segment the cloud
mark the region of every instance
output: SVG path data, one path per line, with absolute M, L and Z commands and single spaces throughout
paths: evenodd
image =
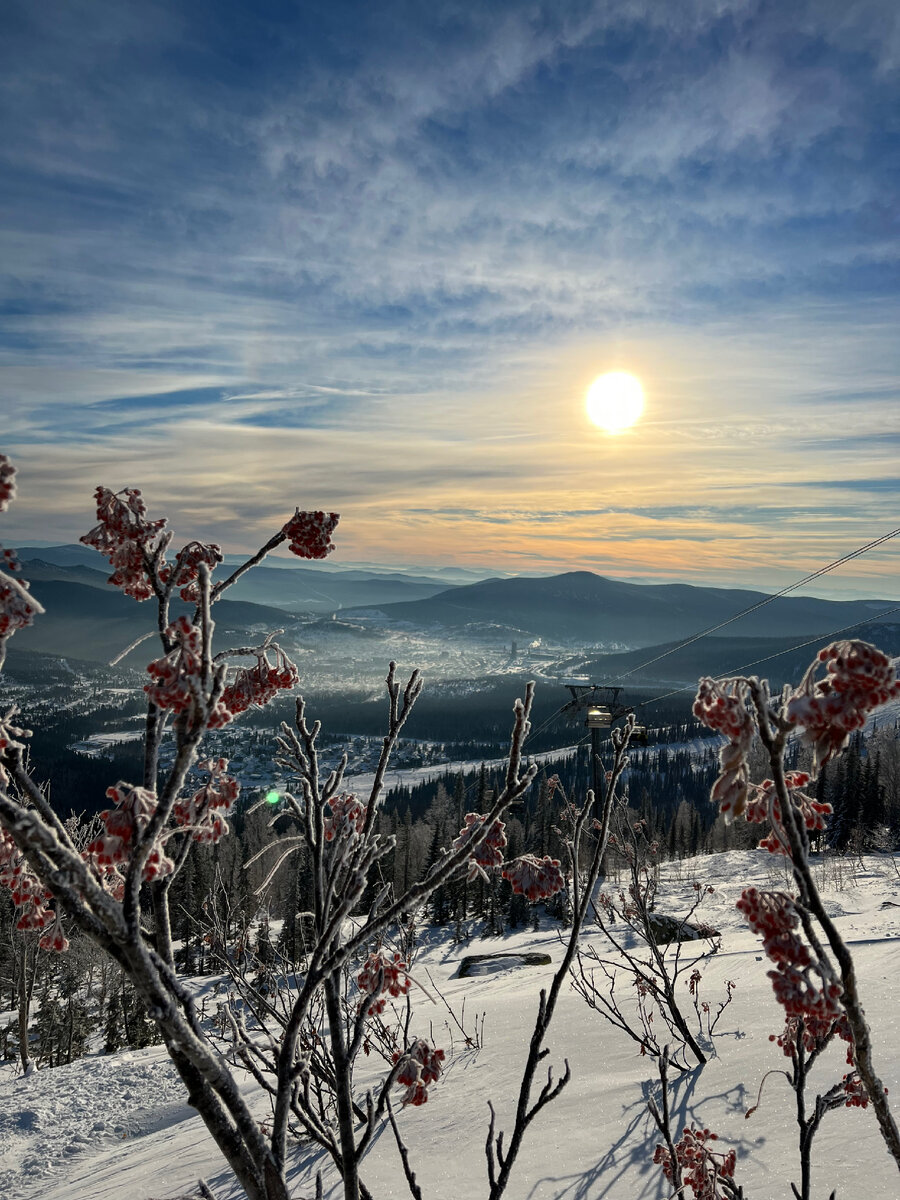
M 889 4 L 817 0 L 777 7 L 753 0 L 626 1 L 466 6 L 401 3 L 249 8 L 236 0 L 110 4 L 107 0 L 16 1 L 0 64 L 0 98 L 6 117 L 0 394 L 8 442 L 41 486 L 28 520 L 74 531 L 97 473 L 151 488 L 194 534 L 249 542 L 290 496 L 352 510 L 356 556 L 388 555 L 399 537 L 406 558 L 534 555 L 534 562 L 591 562 L 590 513 L 608 511 L 608 553 L 630 569 L 712 566 L 689 546 L 712 547 L 750 572 L 736 544 L 754 539 L 763 563 L 776 528 L 806 555 L 886 519 L 895 473 L 899 229 L 894 208 L 900 16 Z M 648 385 L 648 414 L 640 430 L 613 446 L 585 427 L 579 395 L 604 364 L 632 366 Z M 798 482 L 822 476 L 834 494 L 797 504 Z

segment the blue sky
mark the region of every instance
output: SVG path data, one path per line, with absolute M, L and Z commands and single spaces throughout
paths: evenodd
M 614 575 L 776 587 L 897 525 L 900 420 L 900 8 L 890 0 L 483 3 L 285 3 L 11 0 L 0 15 L 0 386 L 5 448 L 19 463 L 21 502 L 8 514 L 2 540 L 73 539 L 90 526 L 93 486 L 138 486 L 181 534 L 250 550 L 298 504 L 342 510 L 340 557 L 350 560 L 477 564 L 526 573 L 583 567 Z M 587 424 L 582 401 L 589 381 L 607 369 L 633 370 L 647 390 L 645 418 L 614 439 Z M 835 591 L 896 596 L 898 540 L 833 578 Z

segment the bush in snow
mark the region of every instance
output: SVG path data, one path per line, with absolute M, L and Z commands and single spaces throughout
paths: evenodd
M 716 1012 L 701 995 L 702 974 L 699 965 L 719 950 L 720 940 L 716 931 L 697 920 L 697 912 L 714 889 L 695 882 L 693 900 L 683 917 L 664 916 L 656 911 L 658 876 L 658 845 L 647 838 L 645 821 L 631 821 L 625 808 L 617 813 L 616 833 L 609 840 L 626 863 L 627 884 L 616 892 L 604 889 L 591 903 L 594 920 L 615 956 L 589 945 L 579 952 L 573 972 L 573 987 L 595 1011 L 634 1040 L 643 1054 L 659 1057 L 667 1041 L 677 1047 L 669 1060 L 679 1071 L 688 1069 L 689 1058 L 702 1066 L 711 1050 L 714 1027 L 731 1000 L 734 984 L 727 984 L 725 996 L 716 1004 Z M 615 985 L 623 976 L 628 986 L 628 1000 L 621 998 Z M 692 1003 L 696 1020 L 696 1032 L 688 1019 Z
M 801 1155 L 801 1192 L 792 1184 L 794 1195 L 809 1200 L 809 1146 L 825 1111 L 838 1105 L 873 1108 L 886 1147 L 900 1169 L 900 1133 L 873 1063 L 870 1033 L 861 1000 L 854 961 L 848 947 L 825 908 L 809 864 L 810 835 L 823 830 L 830 806 L 811 797 L 806 790 L 875 709 L 900 695 L 900 687 L 893 661 L 873 645 L 846 639 L 821 649 L 798 687 L 773 699 L 766 682 L 755 677 L 701 681 L 694 707 L 695 717 L 727 738 L 720 755 L 720 774 L 711 793 L 727 820 L 743 815 L 749 823 L 767 823 L 769 830 L 759 846 L 788 862 L 796 892 L 745 890 L 738 903 L 774 968 L 767 972 L 785 1015 L 785 1030 L 777 1039 L 794 1064 L 788 1078 L 797 1097 Z M 838 1085 L 816 1099 L 812 1116 L 806 1114 L 804 1093 L 808 1064 L 835 1035 L 847 1040 L 850 1071 Z M 786 771 L 785 760 L 788 739 L 796 734 L 813 749 L 813 773 Z M 756 786 L 750 783 L 747 757 L 757 736 L 765 753 L 772 776 Z M 712 1172 L 706 1171 L 706 1185 L 685 1180 L 698 1196 L 716 1195 Z M 671 1167 L 673 1156 L 670 1145 L 658 1151 L 658 1161 Z
M 148 665 L 144 776 L 108 788 L 109 805 L 86 846 L 63 824 L 30 774 L 24 753 L 29 734 L 13 709 L 0 716 L 0 878 L 13 896 L 20 930 L 34 930 L 46 949 L 63 952 L 69 947 L 65 925 L 79 930 L 115 960 L 158 1030 L 190 1097 L 250 1200 L 289 1200 L 286 1173 L 289 1136 L 298 1129 L 328 1154 L 342 1177 L 346 1200 L 369 1196 L 359 1176 L 359 1162 L 386 1116 L 391 1122 L 406 1167 L 409 1160 L 390 1107 L 392 1089 L 403 1104 L 423 1104 L 440 1075 L 443 1051 L 405 1033 L 377 1090 L 359 1093 L 354 1083 L 353 1064 L 386 1005 L 407 995 L 406 959 L 383 954 L 384 934 L 446 882 L 469 872 L 491 876 L 504 869 L 513 888 L 532 897 L 551 896 L 564 882 L 556 860 L 504 859 L 503 814 L 529 787 L 536 769 L 521 766 L 533 690 L 516 703 L 505 782 L 484 813 L 470 813 L 455 843 L 438 855 L 423 879 L 398 896 L 375 890 L 364 921 L 348 921 L 392 845 L 376 832 L 375 817 L 391 752 L 422 688 L 417 671 L 402 688 L 391 665 L 387 678 L 388 728 L 371 791 L 365 799 L 346 794 L 341 785 L 346 759 L 325 777 L 318 766 L 318 723 L 308 724 L 302 699 L 297 701 L 294 723 L 282 726 L 278 755 L 298 783 L 283 801 L 300 832 L 272 839 L 269 878 L 303 846 L 315 882 L 306 970 L 278 1007 L 270 1001 L 275 948 L 270 946 L 265 977 L 247 980 L 241 1008 L 223 1012 L 233 1057 L 250 1073 L 271 1105 L 271 1119 L 261 1127 L 233 1072 L 202 1024 L 192 994 L 175 972 L 169 892 L 195 845 L 215 843 L 225 837 L 238 788 L 224 758 L 202 758 L 204 735 L 297 685 L 298 670 L 271 636 L 257 646 L 214 650 L 214 605 L 231 585 L 281 543 L 303 558 L 322 558 L 330 551 L 338 514 L 296 512 L 253 556 L 217 583 L 211 574 L 223 561 L 219 547 L 192 541 L 172 556 L 172 534 L 163 518 L 151 519 L 138 489 L 96 489 L 97 524 L 83 540 L 106 556 L 113 570 L 108 582 L 137 601 L 154 600 L 160 652 Z M 564 1085 L 569 1075 L 529 1100 L 543 1039 L 568 962 L 541 1006 L 522 1082 L 516 1123 L 506 1149 L 491 1120 L 490 1191 L 495 1200 L 503 1193 L 527 1124 Z M 0 577 L 0 665 L 9 636 L 28 626 L 41 611 L 25 584 L 12 577 L 13 555 L 6 553 Z M 14 497 L 14 468 L 0 455 L 0 510 Z M 346 987 L 351 965 L 359 960 L 357 1003 L 348 1009 Z M 175 593 L 195 607 L 192 615 L 171 619 L 169 606 Z M 328 1031 L 315 1057 L 302 1042 L 312 1028 Z M 188 774 L 198 763 L 208 776 L 199 788 L 188 786 Z M 159 750 L 166 739 L 172 747 L 163 769 Z M 248 1003 L 257 1018 L 252 1028 L 243 1018 Z

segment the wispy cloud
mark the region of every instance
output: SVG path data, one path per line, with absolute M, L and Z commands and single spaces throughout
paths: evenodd
M 900 238 L 895 209 L 900 13 L 877 0 L 816 0 L 777 7 L 755 0 L 608 0 L 478 6 L 338 3 L 282 9 L 230 1 L 13 1 L 0 55 L 4 119 L 0 392 L 7 443 L 23 461 L 23 503 L 11 514 L 10 535 L 73 536 L 96 478 L 141 484 L 191 532 L 248 545 L 290 498 L 349 509 L 342 531 L 350 557 L 583 565 L 660 574 L 719 570 L 752 581 L 779 561 L 812 561 L 881 530 L 897 494 Z M 637 370 L 648 388 L 647 418 L 640 429 L 613 444 L 586 427 L 579 399 L 591 376 L 610 364 Z M 797 503 L 798 483 L 813 488 L 812 505 Z

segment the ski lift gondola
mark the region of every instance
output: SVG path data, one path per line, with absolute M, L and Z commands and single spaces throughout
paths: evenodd
M 608 707 L 601 705 L 592 705 L 587 709 L 585 724 L 589 729 L 605 729 L 611 727 L 614 718 L 612 712 Z

